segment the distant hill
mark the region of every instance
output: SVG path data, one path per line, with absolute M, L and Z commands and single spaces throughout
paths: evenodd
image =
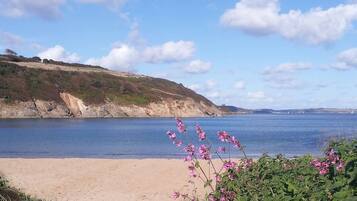
M 117 72 L 106 69 L 99 66 L 94 66 L 79 64 L 73 64 L 49 60 L 42 60 L 37 57 L 29 58 L 13 55 L 0 55 L 0 118 L 64 118 L 77 117 L 81 118 L 94 117 L 150 117 L 155 116 L 159 117 L 166 116 L 210 116 L 221 115 L 219 108 L 209 100 L 182 85 L 168 80 L 141 75 L 122 72 Z
M 253 112 L 252 110 L 236 107 L 234 106 L 222 105 L 217 107 L 220 109 L 223 113 L 224 111 L 224 114 L 248 114 Z
M 287 109 L 283 110 L 265 109 L 246 109 L 233 106 L 229 106 L 223 105 L 218 107 L 223 111 L 224 114 L 357 114 L 357 109 L 346 109 L 326 108 L 321 108 L 301 109 Z

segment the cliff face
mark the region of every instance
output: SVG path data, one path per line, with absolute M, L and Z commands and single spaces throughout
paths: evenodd
M 102 68 L 94 68 L 79 66 L 67 65 L 62 63 L 48 64 L 37 62 L 9 61 L 0 59 L 0 118 L 85 118 L 108 117 L 169 117 L 178 116 L 183 117 L 206 116 L 214 116 L 221 115 L 221 111 L 211 102 L 207 99 L 191 90 L 186 88 L 181 85 L 167 80 L 138 75 L 134 75 L 110 71 Z
M 69 94 L 64 94 L 64 104 L 48 101 L 39 100 L 22 102 L 18 101 L 13 103 L 5 103 L 4 99 L 0 99 L 0 118 L 77 118 L 92 118 L 101 117 L 105 118 L 120 117 L 187 117 L 210 116 L 220 115 L 220 111 L 214 106 L 209 106 L 204 103 L 198 103 L 189 97 L 185 100 L 167 100 L 156 103 L 151 103 L 146 106 L 129 105 L 123 106 L 109 102 L 104 104 L 96 105 L 85 105 L 82 100 L 75 97 Z

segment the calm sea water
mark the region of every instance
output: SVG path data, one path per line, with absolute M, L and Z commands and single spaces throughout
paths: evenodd
M 61 119 L 19 120 L 0 120 L 0 157 L 79 157 L 112 158 L 176 158 L 182 156 L 182 151 L 171 144 L 166 135 L 168 129 L 177 129 L 173 118 L 142 119 L 132 118 L 130 119 Z M 357 115 L 243 115 L 214 118 L 183 118 L 190 132 L 189 136 L 178 135 L 186 142 L 197 137 L 194 131 L 194 126 L 197 122 L 203 127 L 214 146 L 223 145 L 217 140 L 216 133 L 220 130 L 225 130 L 239 138 L 241 142 L 246 148 L 248 155 L 256 157 L 264 153 L 274 155 L 280 153 L 290 157 L 305 154 L 320 155 L 324 144 L 328 139 L 336 137 L 357 137 Z M 241 155 L 233 150 L 230 154 L 237 157 Z

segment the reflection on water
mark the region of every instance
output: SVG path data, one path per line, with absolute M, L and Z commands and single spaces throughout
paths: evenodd
M 139 119 L 133 118 L 131 119 L 78 119 L 0 120 L 0 157 L 86 157 L 109 158 L 172 158 L 181 157 L 182 152 L 170 143 L 165 133 L 170 129 L 176 129 L 174 118 Z M 188 127 L 189 136 L 178 135 L 186 142 L 192 139 L 196 139 L 196 135 L 193 129 L 196 122 L 201 125 L 214 145 L 221 145 L 216 138 L 217 131 L 224 130 L 239 138 L 242 144 L 246 146 L 247 153 L 251 156 L 258 156 L 264 153 L 274 154 L 282 153 L 288 156 L 307 154 L 320 155 L 323 145 L 330 137 L 357 137 L 357 115 L 244 115 L 215 118 L 185 118 L 184 120 Z M 233 156 L 240 156 L 238 152 L 233 152 Z

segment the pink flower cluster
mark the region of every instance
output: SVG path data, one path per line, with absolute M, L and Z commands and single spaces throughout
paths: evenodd
M 336 170 L 339 171 L 343 170 L 344 166 L 344 162 L 343 162 L 335 151 L 334 149 L 328 149 L 330 150 L 326 152 L 326 159 L 325 161 L 321 161 L 317 159 L 315 159 L 311 161 L 311 165 L 316 168 L 319 172 L 320 175 L 324 175 L 329 173 L 329 169 L 335 165 L 336 166 Z
M 232 161 L 225 161 L 223 165 L 223 168 L 227 170 L 234 169 L 237 165 L 238 164 Z
M 198 150 L 200 157 L 205 160 L 209 160 L 211 159 L 210 148 L 207 146 L 203 144 L 202 146 L 201 144 Z
M 185 133 L 186 132 L 186 128 L 183 122 L 180 118 L 176 118 L 176 122 L 178 131 L 181 133 Z
M 247 169 L 251 167 L 253 164 L 253 159 L 242 159 L 242 165 L 243 169 Z
M 197 177 L 195 165 L 193 162 L 191 162 L 188 167 L 189 172 L 191 177 Z
M 177 137 L 176 133 L 172 132 L 174 131 L 169 130 L 168 132 L 167 130 L 167 134 L 169 138 L 170 139 L 171 139 L 173 143 L 174 144 L 178 147 L 180 147 L 182 144 L 183 143 L 182 140 L 178 140 Z
M 196 127 L 196 132 L 200 141 L 202 141 L 206 139 L 206 134 L 201 127 L 197 124 Z
M 231 143 L 234 147 L 239 148 L 241 148 L 241 145 L 238 139 L 234 138 L 236 137 L 234 136 L 229 135 L 226 131 L 219 131 L 218 133 L 218 137 L 222 142 L 226 142 Z
M 228 178 L 232 180 L 236 178 L 241 169 L 248 168 L 253 164 L 253 161 L 248 159 L 244 160 L 239 165 L 231 160 L 225 161 L 220 157 L 219 153 L 226 153 L 226 147 L 219 147 L 215 152 L 218 156 L 223 162 L 223 165 L 219 171 L 216 171 L 215 167 L 211 160 L 212 158 L 211 150 L 212 146 L 207 139 L 206 133 L 197 123 L 195 126 L 195 130 L 199 141 L 205 141 L 208 143 L 204 143 L 196 147 L 194 144 L 190 143 L 184 146 L 183 151 L 187 154 L 184 159 L 185 162 L 188 162 L 188 169 L 190 177 L 197 177 L 207 182 L 207 184 L 214 192 L 214 187 L 211 183 L 210 174 L 207 174 L 200 164 L 199 158 L 208 161 L 214 171 L 215 179 L 216 183 L 220 183 L 222 180 L 221 170 L 226 170 L 228 174 Z M 232 136 L 225 131 L 218 131 L 218 138 L 220 141 L 228 143 L 234 147 L 241 150 L 245 154 L 243 148 L 240 143 L 238 139 L 234 136 Z M 224 201 L 233 200 L 236 193 L 228 191 L 224 189 L 221 189 L 221 198 L 215 198 L 212 194 L 208 197 L 210 201 Z M 172 142 L 178 147 L 182 145 L 183 143 L 178 137 L 174 131 L 167 131 L 167 135 Z M 184 194 L 177 192 L 172 193 L 172 198 L 175 199 L 181 198 L 184 200 L 197 200 L 194 196 L 189 198 L 188 194 Z M 176 118 L 176 122 L 177 128 L 179 133 L 187 134 L 186 131 L 186 126 L 180 118 Z
M 194 145 L 190 143 L 190 144 L 187 145 L 184 149 L 184 150 L 189 156 L 193 156 L 195 153 L 195 146 Z

